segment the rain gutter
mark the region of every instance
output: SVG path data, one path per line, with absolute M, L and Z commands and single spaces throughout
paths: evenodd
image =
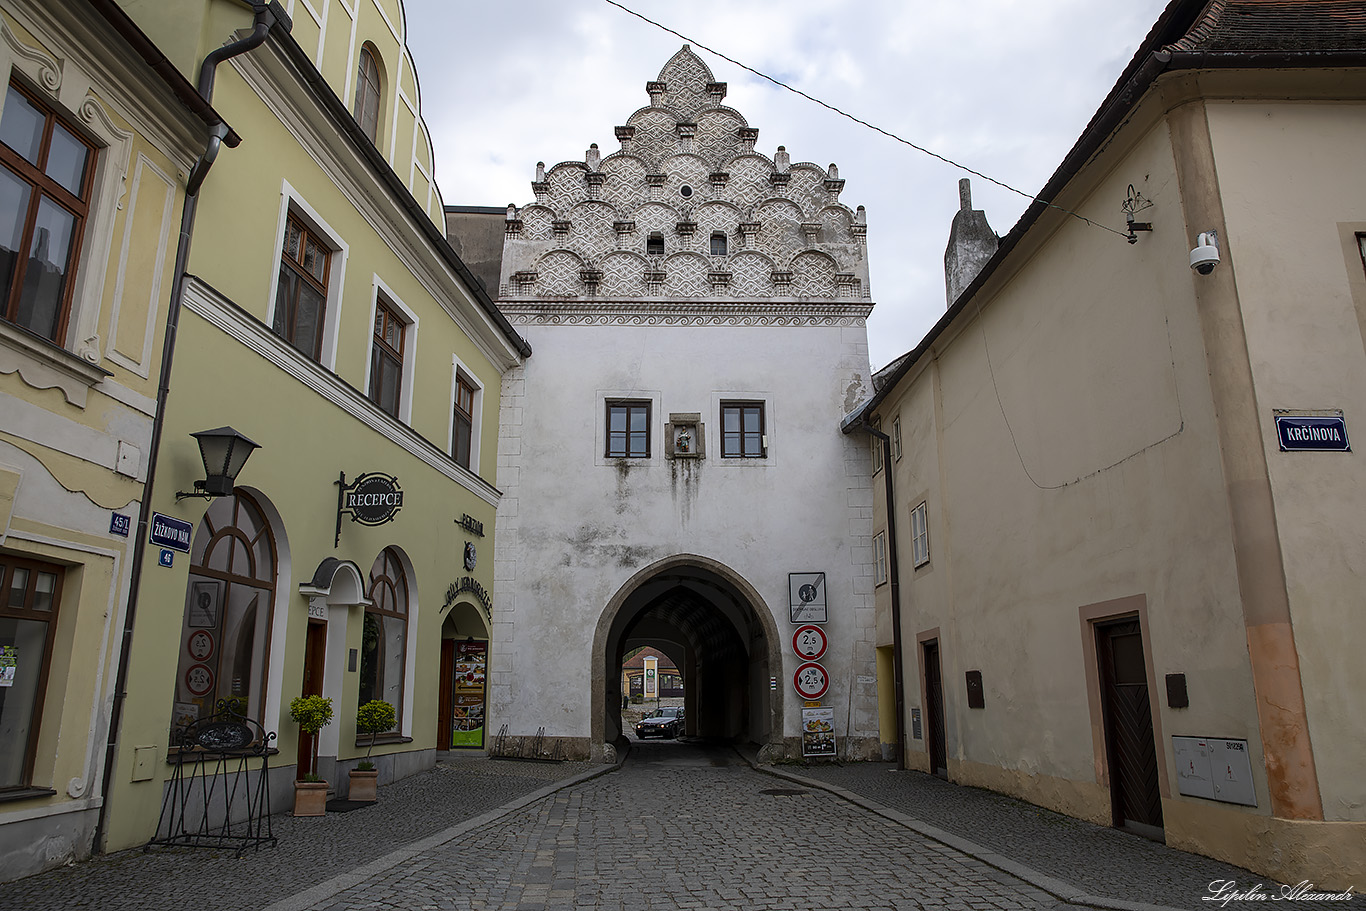
M 124 620 L 101 786 L 101 803 L 92 846 L 98 851 L 104 838 L 108 803 L 122 722 L 142 571 L 147 545 L 149 517 L 153 508 L 153 497 L 171 375 L 199 190 L 222 145 L 237 145 L 228 141 L 231 130 L 221 119 L 210 125 L 210 133 L 204 152 L 194 166 L 187 180 L 174 270 L 175 284 L 168 306 L 157 395 L 149 447 L 148 465 L 131 559 L 129 593 Z M 203 61 L 196 95 L 206 111 L 210 112 L 215 70 L 221 62 L 259 47 L 275 27 L 287 32 L 292 26 L 292 21 L 277 0 L 266 3 L 252 3 L 255 14 L 252 31 L 247 37 L 214 50 Z

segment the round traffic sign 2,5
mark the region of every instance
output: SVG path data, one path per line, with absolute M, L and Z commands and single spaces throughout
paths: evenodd
M 796 669 L 793 679 L 794 687 L 797 693 L 804 699 L 810 701 L 818 700 L 825 694 L 829 687 L 829 678 L 827 672 L 820 664 L 813 662 L 806 662 Z

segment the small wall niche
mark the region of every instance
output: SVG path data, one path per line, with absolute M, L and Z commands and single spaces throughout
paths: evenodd
M 665 427 L 665 458 L 670 459 L 703 459 L 705 454 L 704 426 L 701 421 L 701 413 L 671 413 Z

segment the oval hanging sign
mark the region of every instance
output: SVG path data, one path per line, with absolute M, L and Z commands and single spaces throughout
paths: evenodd
M 390 522 L 403 505 L 403 493 L 395 477 L 376 472 L 362 475 L 346 490 L 343 509 L 349 513 L 354 521 L 365 525 L 374 526 Z
M 793 679 L 795 691 L 804 699 L 810 701 L 818 700 L 825 694 L 829 687 L 829 680 L 827 672 L 821 665 L 814 662 L 807 662 L 797 668 Z
M 818 626 L 809 624 L 802 626 L 795 631 L 792 642 L 794 651 L 796 655 L 809 661 L 814 661 L 820 659 L 826 651 L 828 646 L 828 640 L 823 630 Z

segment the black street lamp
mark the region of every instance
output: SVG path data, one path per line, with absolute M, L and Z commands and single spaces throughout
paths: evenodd
M 259 445 L 232 428 L 227 426 L 216 429 L 189 434 L 198 441 L 206 476 L 204 480 L 195 480 L 193 492 L 176 492 L 177 501 L 189 497 L 202 497 L 207 499 L 232 494 L 237 476 L 250 455 Z

